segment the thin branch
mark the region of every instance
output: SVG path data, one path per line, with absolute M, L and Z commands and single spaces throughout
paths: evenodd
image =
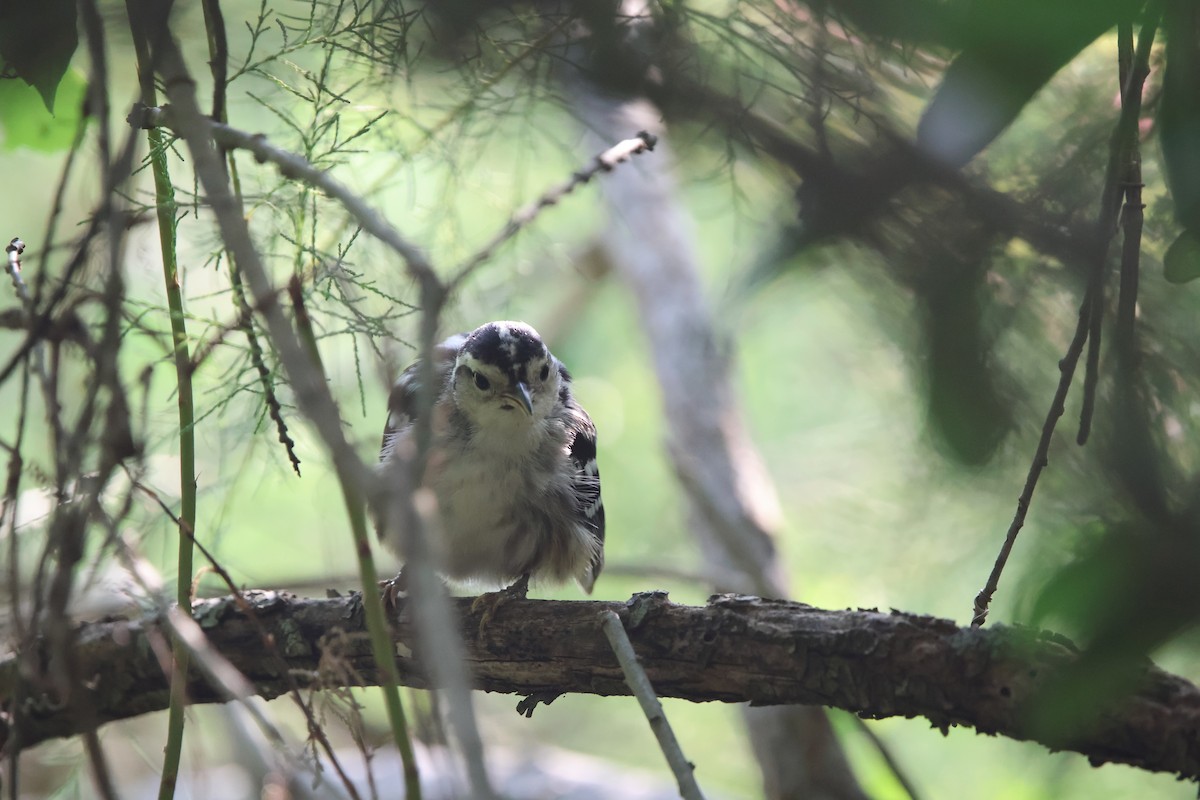
M 1131 159 L 1136 157 L 1144 82 L 1149 72 L 1149 60 L 1161 13 L 1161 6 L 1154 4 L 1139 34 L 1135 51 L 1131 21 L 1118 24 L 1118 78 L 1121 100 L 1121 111 L 1112 135 L 1100 207 L 1090 254 L 1089 291 L 1091 297 L 1089 347 L 1077 442 L 1080 446 L 1087 442 L 1090 432 L 1098 380 L 1102 324 L 1105 307 L 1105 274 L 1109 261 L 1110 245 L 1117 231 L 1118 219 Z
M 634 138 L 623 140 L 597 155 L 591 164 L 576 172 L 566 181 L 544 192 L 538 199 L 516 212 L 496 235 L 456 270 L 448 285 L 448 291 L 452 291 L 461 285 L 473 270 L 493 257 L 498 248 L 534 221 L 543 209 L 555 205 L 582 185 L 586 184 L 599 173 L 610 172 L 618 165 L 634 156 L 654 149 L 658 137 L 646 131 L 640 131 Z
M 256 370 L 269 416 L 276 428 L 277 440 L 284 446 L 286 454 L 297 476 L 301 474 L 299 458 L 289 431 L 277 393 L 251 318 L 252 314 L 236 259 L 233 254 L 227 252 L 227 262 L 234 304 L 238 312 L 239 328 L 246 337 L 252 367 Z M 227 122 L 226 105 L 228 62 L 228 44 L 223 15 L 218 0 L 202 0 L 213 81 L 213 106 L 212 119 L 222 123 Z M 235 158 L 229 152 L 226 162 L 233 194 L 239 203 L 243 202 L 240 176 Z M 196 356 L 192 364 L 193 371 L 203 359 Z
M 695 765 L 685 757 L 666 716 L 663 708 L 645 671 L 638 662 L 638 657 L 618 615 L 610 610 L 601 613 L 601 626 L 624 673 L 626 682 L 638 701 L 677 781 L 681 796 L 687 800 L 703 800 L 704 796 L 696 781 L 694 773 Z
M 732 595 L 717 596 L 702 608 L 670 604 L 663 595 L 646 594 L 621 602 L 510 600 L 490 620 L 485 640 L 477 636 L 484 609 L 472 610 L 473 597 L 453 600 L 477 689 L 523 695 L 561 693 L 628 695 L 630 691 L 596 618 L 606 610 L 618 614 L 658 695 L 696 701 L 826 705 L 871 718 L 922 716 L 943 730 L 955 725 L 1084 754 L 1094 763 L 1120 763 L 1200 780 L 1200 687 L 1144 662 L 1130 696 L 1091 698 L 1094 723 L 1066 738 L 1035 727 L 1028 712 L 1055 700 L 1044 692 L 1079 663 L 1079 653 L 1059 636 L 1004 626 L 962 628 L 947 620 L 896 612 L 822 610 L 801 604 Z M 308 600 L 277 592 L 246 592 L 259 621 L 253 621 L 234 597 L 196 602 L 193 612 L 214 647 L 268 699 L 290 691 L 274 657 L 262 650 L 260 624 L 287 646 L 283 653 L 296 680 L 317 687 L 335 686 L 318 673 L 320 639 L 338 628 L 344 632 L 346 675 L 373 686 L 381 677 L 368 642 L 360 596 Z M 166 707 L 168 681 L 147 643 L 150 636 L 161 635 L 161 620 L 154 614 L 138 619 L 84 624 L 72 645 L 75 657 L 91 678 L 86 688 L 101 720 L 123 719 Z M 19 680 L 20 655 L 0 658 L 0 747 L 6 744 L 16 714 L 21 718 L 23 747 L 80 732 L 84 721 L 52 701 L 49 688 L 26 686 L 26 702 L 12 706 Z M 419 639 L 411 615 L 400 613 L 390 631 L 398 651 L 412 654 Z M 401 656 L 397 660 L 403 684 L 427 689 L 430 679 L 415 656 Z M 192 702 L 220 702 L 224 697 L 196 675 L 187 688 Z
M 1140 115 L 1142 86 L 1148 70 L 1148 60 L 1157 25 L 1157 16 L 1152 16 L 1140 33 L 1132 71 L 1122 79 L 1122 112 L 1115 131 L 1097 228 L 1093 266 L 1074 337 L 1065 356 L 1059 363 L 1061 375 L 1015 514 L 985 586 L 976 596 L 973 609 L 972 625 L 979 626 L 985 622 L 989 606 L 1018 533 L 1023 525 L 1041 472 L 1048 462 L 1048 451 L 1057 421 L 1064 411 L 1066 397 L 1085 341 L 1091 339 L 1078 443 L 1085 444 L 1090 428 L 1098 366 L 1100 324 L 1103 302 L 1103 268 L 1107 260 L 1108 245 L 1115 227 L 1127 161 L 1136 148 L 1137 124 Z
M 1151 14 L 1140 33 L 1136 49 L 1128 72 L 1124 74 L 1125 96 L 1129 98 L 1130 110 L 1126 124 L 1132 129 L 1126 140 L 1127 146 L 1122 171 L 1122 186 L 1125 197 L 1125 203 L 1121 216 L 1124 234 L 1115 332 L 1118 357 L 1127 359 L 1125 369 L 1133 369 L 1132 357 L 1136 350 L 1136 314 L 1143 215 L 1141 160 L 1137 126 L 1141 116 L 1143 85 L 1149 74 L 1149 54 L 1162 13 L 1162 3 L 1153 3 Z M 1128 372 L 1121 380 L 1129 380 Z
M 40 339 L 34 339 L 30 353 L 32 368 L 40 383 L 52 437 L 52 445 L 56 451 L 61 446 L 63 439 L 61 420 L 61 408 L 54 388 L 55 384 L 45 364 L 45 351 L 44 342 Z M 7 261 L 7 268 L 15 290 L 27 315 L 26 325 L 32 326 L 35 306 L 23 277 L 21 260 L 26 244 L 18 237 L 14 237 L 6 247 Z
M 895 756 L 891 749 L 875 732 L 870 724 L 861 718 L 855 717 L 859 732 L 867 739 L 877 752 L 910 800 L 921 800 L 922 797 L 915 784 L 909 776 L 906 769 Z
M 1004 541 L 985 585 L 975 597 L 971 625 L 977 627 L 983 625 L 986 620 L 989 606 L 1018 534 L 1024 524 L 1041 472 L 1048 463 L 1048 453 L 1057 423 L 1065 410 L 1065 400 L 1087 337 L 1090 320 L 1091 294 L 1086 294 L 1081 304 L 1075 333 L 1066 353 L 1059 363 L 1060 377 L 1058 386 L 1044 422 L 1036 450 L 1022 491 L 1017 501 L 1017 509 L 1011 522 Z

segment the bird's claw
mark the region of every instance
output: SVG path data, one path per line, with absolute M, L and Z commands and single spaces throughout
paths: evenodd
M 483 643 L 485 631 L 500 608 L 512 600 L 526 599 L 528 593 L 529 575 L 525 574 L 511 585 L 498 591 L 484 593 L 475 598 L 471 606 L 471 613 L 478 613 L 482 611 L 478 628 L 478 640 Z
M 407 577 L 403 569 L 391 579 L 379 581 L 379 587 L 381 591 L 381 597 L 385 610 L 391 612 L 396 610 L 399 606 L 401 598 L 407 595 Z

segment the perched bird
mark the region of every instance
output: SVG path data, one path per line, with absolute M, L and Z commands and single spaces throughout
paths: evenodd
M 435 350 L 436 397 L 431 412 L 432 439 L 424 482 L 437 496 L 440 523 L 437 538 L 430 543 L 440 568 L 451 579 L 513 584 L 508 591 L 523 596 L 531 578 L 562 582 L 573 577 L 589 595 L 603 566 L 605 521 L 596 456 L 596 430 L 589 416 L 572 396 L 570 375 L 529 324 L 499 320 L 445 340 Z M 421 364 L 417 361 L 403 372 L 392 389 L 380 455 L 383 464 L 415 453 L 414 421 L 418 412 Z M 402 543 L 394 531 L 381 533 L 384 543 L 405 558 Z

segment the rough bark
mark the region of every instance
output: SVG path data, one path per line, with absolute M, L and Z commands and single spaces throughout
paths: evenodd
M 896 612 L 822 610 L 801 604 L 735 595 L 716 596 L 704 607 L 674 605 L 661 592 L 636 595 L 627 603 L 513 600 L 501 605 L 484 629 L 469 597 L 456 600 L 476 689 L 548 698 L 561 693 L 629 694 L 620 669 L 600 628 L 599 615 L 609 609 L 619 614 L 659 695 L 697 701 L 748 702 L 755 705 L 804 704 L 843 708 L 866 717 L 921 716 L 943 730 L 956 725 L 1085 754 L 1094 763 L 1121 762 L 1190 779 L 1200 778 L 1200 688 L 1146 663 L 1134 694 L 1120 701 L 1098 699 L 1093 725 L 1068 737 L 1052 736 L 1031 722 L 1025 712 L 1050 700 L 1043 691 L 1079 658 L 1071 647 L 1052 635 L 1015 628 L 960 628 L 950 621 Z M 246 596 L 252 615 L 233 597 L 198 603 L 194 615 L 214 645 L 269 699 L 287 691 L 286 669 L 305 687 L 375 684 L 377 677 L 359 603 L 355 597 L 315 600 L 261 591 Z M 154 616 L 135 620 L 94 623 L 79 628 L 73 653 L 86 680 L 97 718 L 105 722 L 166 708 L 169 684 L 151 642 L 164 634 Z M 0 745 L 12 741 L 13 724 L 21 725 L 21 746 L 81 733 L 81 722 L 32 675 L 18 692 L 20 657 L 0 659 L 0 708 L 4 709 Z M 402 607 L 393 629 L 404 684 L 419 687 L 428 685 L 411 653 L 418 647 Z M 215 702 L 226 694 L 194 673 L 188 687 L 192 702 Z M 273 642 L 265 646 L 259 625 Z

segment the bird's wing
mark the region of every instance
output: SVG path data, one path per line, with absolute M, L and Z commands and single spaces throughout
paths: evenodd
M 394 451 L 398 437 L 408 429 L 417 416 L 421 391 L 421 361 L 418 360 L 405 369 L 395 382 L 389 396 L 388 405 L 388 416 L 382 436 L 379 460 L 383 462 L 388 460 Z M 455 334 L 434 347 L 435 371 L 439 394 L 449 377 L 459 351 L 466 339 L 466 334 Z
M 603 567 L 603 545 L 605 537 L 605 513 L 601 495 L 601 487 L 597 459 L 597 431 L 589 415 L 574 399 L 569 390 L 569 376 L 564 368 L 560 367 L 563 377 L 563 389 L 561 396 L 566 412 L 565 417 L 571 438 L 569 453 L 574 469 L 572 485 L 577 499 L 577 505 L 584 519 L 584 524 L 598 541 L 597 553 L 590 566 L 590 580 L 586 581 L 585 587 L 588 591 Z

